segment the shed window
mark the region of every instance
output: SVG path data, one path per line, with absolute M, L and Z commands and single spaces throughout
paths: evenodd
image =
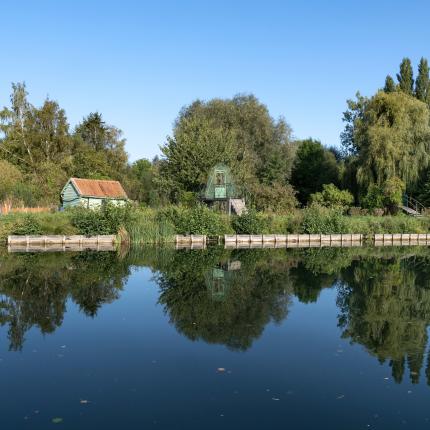
M 225 185 L 225 172 L 219 171 L 215 173 L 215 184 L 218 185 Z

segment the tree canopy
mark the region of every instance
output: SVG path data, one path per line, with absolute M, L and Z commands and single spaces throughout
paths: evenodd
M 388 179 L 395 176 L 401 178 L 406 185 L 412 184 L 418 179 L 420 171 L 428 165 L 429 157 L 430 130 L 429 125 L 430 115 L 426 104 L 402 92 L 386 93 L 381 91 L 364 103 L 359 99 L 355 104 L 349 103 L 357 111 L 350 114 L 353 129 L 351 143 L 348 142 L 358 156 L 358 166 L 357 178 L 362 187 L 373 183 L 381 185 Z
M 333 152 L 326 148 L 318 141 L 312 139 L 308 139 L 303 141 L 299 141 L 295 160 L 292 171 L 291 183 L 298 193 L 298 198 L 302 204 L 306 204 L 311 194 L 321 191 L 324 184 L 331 184 L 339 185 L 340 176 L 339 165 Z
M 267 108 L 254 95 L 238 95 L 230 99 L 215 99 L 205 102 L 198 100 L 182 109 L 174 125 L 173 133 L 161 149 L 164 158 L 160 167 L 160 184 L 173 201 L 178 201 L 182 191 L 198 193 L 206 182 L 208 173 L 215 164 L 224 163 L 230 167 L 239 185 L 245 188 L 251 188 L 256 185 L 269 185 L 276 184 L 287 187 L 294 158 L 295 146 L 292 140 L 290 128 L 283 118 L 276 120 L 271 117 Z

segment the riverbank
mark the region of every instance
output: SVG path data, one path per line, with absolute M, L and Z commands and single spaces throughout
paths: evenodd
M 426 216 L 416 218 L 401 214 L 393 216 L 358 216 L 342 215 L 339 211 L 322 208 L 295 210 L 288 214 L 258 213 L 252 211 L 240 217 L 221 214 L 200 206 L 192 208 L 170 206 L 158 209 L 144 208 L 132 208 L 122 209 L 109 207 L 99 211 L 75 210 L 55 213 L 15 214 L 0 216 L 0 243 L 5 244 L 9 235 L 84 235 L 89 236 L 111 234 L 119 234 L 121 240 L 136 244 L 151 244 L 174 243 L 176 235 L 195 235 L 218 236 L 241 234 L 360 234 L 364 235 L 381 234 L 422 234 L 430 231 L 430 217 Z

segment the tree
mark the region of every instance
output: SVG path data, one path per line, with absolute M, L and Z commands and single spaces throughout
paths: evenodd
M 339 185 L 339 167 L 335 156 L 331 150 L 325 148 L 319 141 L 308 139 L 298 143 L 298 147 L 291 177 L 291 183 L 298 193 L 298 199 L 303 204 L 307 203 L 311 194 L 322 190 L 323 184 L 333 183 Z
M 289 178 L 294 157 L 294 145 L 291 140 L 291 130 L 283 119 L 275 120 L 271 117 L 266 107 L 253 96 L 238 95 L 231 99 L 213 99 L 208 102 L 196 101 L 182 109 L 174 125 L 173 134 L 161 149 L 164 157 L 160 165 L 160 173 L 159 184 L 173 201 L 177 201 L 179 195 L 182 191 L 198 193 L 206 181 L 208 172 L 216 163 L 225 163 L 231 168 L 239 184 L 248 186 L 258 183 L 270 185 L 276 182 L 286 185 Z
M 395 83 L 393 79 L 390 75 L 387 75 L 385 82 L 384 90 L 386 93 L 390 93 L 396 91 L 396 87 Z
M 8 198 L 12 198 L 23 179 L 23 176 L 21 172 L 17 167 L 5 160 L 0 159 L 0 170 L 1 174 L 0 187 L 0 202 Z
M 89 170 L 87 176 L 91 177 L 98 176 L 107 176 L 116 179 L 121 180 L 127 169 L 128 156 L 125 150 L 125 139 L 122 138 L 122 131 L 111 125 L 106 125 L 100 113 L 96 112 L 88 115 L 75 129 L 75 136 L 78 142 L 87 146 L 87 148 L 82 148 L 86 153 Z M 96 161 L 96 172 L 91 172 L 90 168 L 91 162 L 88 163 L 88 158 Z M 98 154 L 104 154 L 100 157 Z
M 31 167 L 34 162 L 32 149 L 27 137 L 27 124 L 30 113 L 33 108 L 27 100 L 28 93 L 26 89 L 25 83 L 12 83 L 12 93 L 10 97 L 11 108 L 4 107 L 0 114 L 0 130 L 4 135 L 1 147 L 3 151 L 3 156 L 13 160 L 14 163 L 22 162 Z
M 74 135 L 70 134 L 66 114 L 56 101 L 46 99 L 40 107 L 33 106 L 27 99 L 28 93 L 24 83 L 13 84 L 9 107 L 4 107 L 0 112 L 0 157 L 18 167 L 24 177 L 14 194 L 15 198 L 23 201 L 27 204 L 58 204 L 60 190 L 69 176 L 123 180 L 128 167 L 128 157 L 124 148 L 125 142 L 119 129 L 105 124 L 100 113 L 90 114 L 76 129 Z
M 71 154 L 72 144 L 69 132 L 69 127 L 64 110 L 60 108 L 57 102 L 47 99 L 40 108 L 33 107 L 27 100 L 27 93 L 25 84 L 12 84 L 11 107 L 6 107 L 0 112 L 1 130 L 4 135 L 2 142 L 3 155 L 12 162 L 20 165 L 23 170 L 30 173 L 37 174 L 39 165 L 44 162 L 67 163 Z
M 358 164 L 357 177 L 359 184 L 366 189 L 372 183 L 382 186 L 387 179 L 395 176 L 401 179 L 408 187 L 414 184 L 423 169 L 429 164 L 429 145 L 430 141 L 429 112 L 426 104 L 401 92 L 387 93 L 380 91 L 366 103 L 362 112 L 356 116 L 352 123 L 352 145 L 356 151 Z
M 427 59 L 421 58 L 418 68 L 418 75 L 415 84 L 415 96 L 421 101 L 428 103 L 430 102 L 430 87 L 429 72 L 429 68 Z
M 409 95 L 413 95 L 413 85 L 414 87 L 413 71 L 410 59 L 405 57 L 400 64 L 400 71 L 397 75 L 400 90 Z
M 341 143 L 346 156 L 353 156 L 357 154 L 359 150 L 356 140 L 355 133 L 358 125 L 362 122 L 366 106 L 369 100 L 358 92 L 356 94 L 356 101 L 348 98 L 347 103 L 348 109 L 343 114 L 342 121 L 346 123 L 345 127 L 341 135 Z
M 152 206 L 160 202 L 156 186 L 154 180 L 156 172 L 156 166 L 147 159 L 139 159 L 131 164 L 127 177 L 126 186 L 128 190 L 128 196 L 133 199 Z

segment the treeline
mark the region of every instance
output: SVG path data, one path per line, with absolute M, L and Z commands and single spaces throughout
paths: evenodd
M 120 180 L 132 199 L 149 206 L 158 206 L 170 203 L 194 206 L 205 186 L 210 169 L 217 163 L 225 163 L 230 167 L 242 192 L 249 204 L 262 211 L 287 212 L 296 207 L 313 205 L 345 207 L 358 206 L 373 211 L 395 212 L 405 191 L 430 206 L 430 84 L 428 61 L 421 58 L 415 80 L 411 61 L 407 58 L 402 61 L 395 80 L 387 75 L 384 86 L 369 98 L 357 93 L 355 100 L 347 100 L 348 108 L 344 114 L 345 128 L 341 135 L 341 147 L 326 147 L 315 139 L 298 140 L 293 138 L 291 129 L 284 118 L 273 119 L 265 105 L 252 95 L 238 95 L 230 99 L 198 100 L 183 108 L 174 123 L 172 133 L 161 147 L 161 157 L 151 161 L 143 159 L 130 164 L 125 148 L 125 141 L 119 129 L 104 122 L 101 113 L 90 113 L 71 131 L 64 110 L 54 101 L 47 99 L 41 107 L 32 106 L 27 99 L 25 84 L 13 84 L 10 105 L 1 111 L 0 169 L 3 173 L 0 183 L 0 201 L 10 197 L 27 205 L 44 204 L 58 204 L 59 193 L 69 176 Z
M 44 205 L 58 205 L 60 192 L 69 177 L 77 177 L 97 179 L 113 179 L 122 181 L 132 199 L 150 200 L 150 196 L 141 190 L 148 180 L 153 165 L 146 160 L 140 160 L 130 165 L 125 148 L 125 141 L 120 130 L 116 127 L 105 123 L 100 113 L 96 112 L 89 114 L 71 131 L 65 112 L 56 101 L 47 98 L 39 108 L 29 102 L 25 83 L 12 84 L 12 92 L 9 105 L 0 111 L 0 201 L 10 200 L 15 204 L 23 204 L 27 206 Z
M 326 147 L 315 139 L 293 140 L 291 129 L 283 118 L 275 119 L 271 117 L 266 107 L 253 96 L 237 96 L 229 100 L 214 99 L 207 102 L 197 101 L 181 111 L 174 125 L 173 134 L 162 148 L 163 157 L 159 166 L 158 185 L 173 203 L 194 201 L 205 184 L 207 172 L 216 163 L 223 162 L 231 167 L 250 202 L 259 210 L 287 211 L 294 207 L 314 205 L 345 208 L 357 205 L 365 209 L 360 213 L 373 212 L 377 214 L 396 212 L 405 192 L 422 201 L 426 206 L 430 206 L 430 172 L 429 167 L 430 145 L 430 84 L 428 61 L 422 58 L 418 66 L 418 73 L 415 80 L 411 60 L 404 58 L 395 79 L 387 76 L 384 87 L 370 97 L 364 97 L 358 93 L 355 100 L 347 100 L 348 108 L 343 117 L 345 128 L 341 135 L 341 148 Z

